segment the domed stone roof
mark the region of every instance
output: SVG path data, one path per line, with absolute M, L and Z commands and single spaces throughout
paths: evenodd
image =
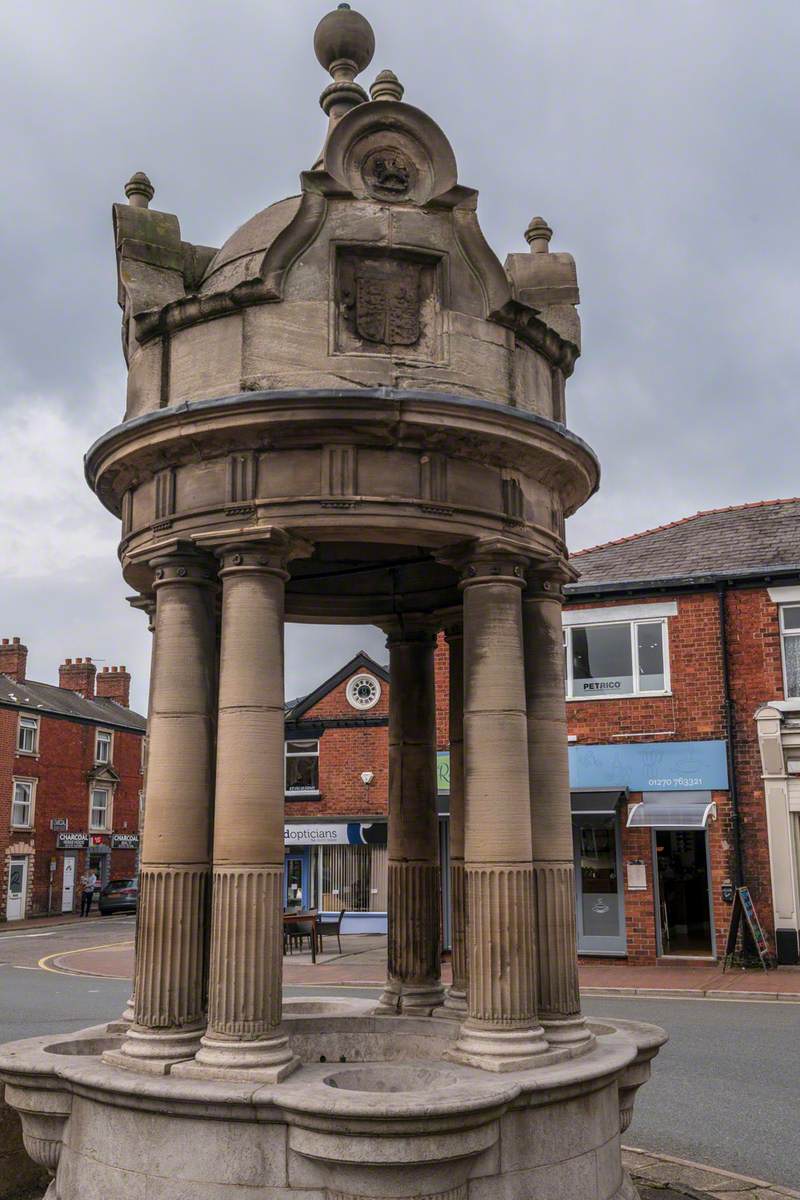
M 208 293 L 228 290 L 244 280 L 257 277 L 264 255 L 281 231 L 290 224 L 300 207 L 301 199 L 298 195 L 271 204 L 240 226 L 215 255 L 206 272 L 200 288 L 201 292 Z

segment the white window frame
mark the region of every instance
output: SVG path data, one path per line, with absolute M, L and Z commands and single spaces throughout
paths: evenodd
M 566 675 L 565 682 L 567 703 L 579 702 L 616 701 L 671 695 L 668 616 L 642 615 L 632 619 L 630 615 L 615 621 L 609 614 L 614 609 L 603 609 L 603 620 L 588 619 L 577 621 L 574 617 L 594 615 L 590 609 L 570 614 L 573 618 L 563 631 L 564 636 Z M 574 685 L 572 645 L 572 633 L 574 629 L 583 629 L 591 627 L 607 626 L 613 624 L 627 624 L 630 630 L 633 679 L 634 691 L 624 693 L 572 695 Z M 662 647 L 664 671 L 664 688 L 655 690 L 642 690 L 639 685 L 637 629 L 641 624 L 660 624 L 662 628 Z
M 29 713 L 20 713 L 18 721 L 16 753 L 21 755 L 38 756 L 39 738 L 39 731 L 40 727 L 39 718 Z M 31 725 L 23 725 L 24 722 L 32 723 L 33 729 L 33 746 L 30 750 L 22 747 L 22 732 L 23 728 L 29 729 Z
M 110 766 L 113 760 L 113 731 L 106 729 L 97 729 L 95 739 L 95 755 L 94 757 L 95 765 Z M 99 754 L 99 748 L 101 744 L 108 746 L 108 758 L 101 758 Z
M 37 779 L 16 776 L 12 777 L 12 790 L 10 820 L 11 829 L 30 830 L 34 828 Z M 16 791 L 18 786 L 29 788 L 28 812 L 28 823 L 22 824 L 14 821 L 14 809 L 16 802 Z
M 781 657 L 783 680 L 784 696 L 785 700 L 793 700 L 800 699 L 800 693 L 796 696 L 791 696 L 789 692 L 787 666 L 786 667 L 785 646 L 787 637 L 796 637 L 800 638 L 800 629 L 794 630 L 786 630 L 784 626 L 784 614 L 787 608 L 795 608 L 800 609 L 800 603 L 782 603 L 779 607 L 779 621 L 781 648 Z
M 289 789 L 286 774 L 287 759 L 291 757 L 317 757 L 317 776 L 319 781 L 320 738 L 298 738 L 285 739 L 284 748 L 284 785 L 285 795 L 293 797 L 302 796 L 317 796 L 321 793 L 319 788 Z M 288 751 L 289 744 L 297 742 L 314 742 L 316 746 L 316 752 L 308 750 L 293 752 Z
M 93 833 L 103 833 L 108 832 L 112 829 L 113 789 L 110 785 L 94 783 L 89 790 L 88 830 Z M 107 795 L 108 799 L 105 807 L 105 823 L 102 825 L 97 825 L 93 823 L 92 814 L 96 806 L 93 799 L 94 794 L 99 791 L 104 791 Z

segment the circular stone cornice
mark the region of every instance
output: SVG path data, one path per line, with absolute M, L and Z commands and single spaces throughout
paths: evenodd
M 561 424 L 540 415 L 486 400 L 446 393 L 381 387 L 375 388 L 280 390 L 243 392 L 232 396 L 189 402 L 161 409 L 119 424 L 100 437 L 87 452 L 84 462 L 86 481 L 108 510 L 119 517 L 124 493 L 163 468 L 226 454 L 235 449 L 291 450 L 334 442 L 379 448 L 425 448 L 469 460 L 519 470 L 559 493 L 567 517 L 584 503 L 599 488 L 600 464 L 589 445 Z

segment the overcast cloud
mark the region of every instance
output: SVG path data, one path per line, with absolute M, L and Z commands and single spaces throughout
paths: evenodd
M 524 248 L 523 229 L 536 212 L 556 229 L 552 247 L 575 253 L 583 297 L 584 354 L 568 389 L 568 424 L 595 447 L 603 465 L 602 491 L 569 525 L 573 550 L 711 507 L 797 493 L 798 259 L 800 5 L 794 0 L 566 0 L 536 3 L 466 0 L 363 1 L 379 45 L 367 78 L 390 66 L 407 86 L 406 99 L 430 112 L 446 131 L 458 155 L 461 182 L 479 188 L 482 228 L 500 256 Z M 0 312 L 0 548 L 0 633 L 28 641 L 31 677 L 53 681 L 62 657 L 89 654 L 102 663 L 126 662 L 135 674 L 135 704 L 145 706 L 149 641 L 143 617 L 127 608 L 115 553 L 118 528 L 82 482 L 82 451 L 122 413 L 124 390 L 110 207 L 133 170 L 146 170 L 156 186 L 155 207 L 179 214 L 184 239 L 216 246 L 266 203 L 297 191 L 297 176 L 317 155 L 326 124 L 316 100 L 327 79 L 311 52 L 312 31 L 327 4 L 298 0 L 4 0 L 0 6 L 0 161 L 3 165 Z M 361 645 L 383 659 L 382 636 L 375 631 L 290 627 L 287 636 L 287 693 L 309 690 Z

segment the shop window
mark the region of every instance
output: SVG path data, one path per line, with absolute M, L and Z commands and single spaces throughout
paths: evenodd
M 38 731 L 39 725 L 37 717 L 19 716 L 17 749 L 20 754 L 36 754 L 38 750 Z
M 13 793 L 11 815 L 11 826 L 15 828 L 27 829 L 32 828 L 33 824 L 35 788 L 35 780 L 29 780 L 13 779 Z
M 666 621 L 643 620 L 567 626 L 564 631 L 565 648 L 566 694 L 570 699 L 590 699 L 624 696 L 664 694 L 669 689 Z
M 785 694 L 787 699 L 800 698 L 800 605 L 781 606 L 780 613 Z
M 98 730 L 96 736 L 95 759 L 96 764 L 109 764 L 111 760 L 112 735 L 109 731 Z
M 316 794 L 319 790 L 319 741 L 315 740 L 287 741 L 285 752 L 286 757 L 285 784 L 287 794 Z
M 106 831 L 109 827 L 111 791 L 107 788 L 93 788 L 91 794 L 89 829 Z

